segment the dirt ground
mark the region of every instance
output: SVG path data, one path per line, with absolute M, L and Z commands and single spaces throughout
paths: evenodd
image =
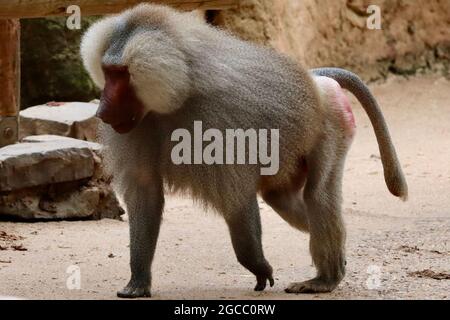
M 235 259 L 225 224 L 217 215 L 205 213 L 188 199 L 168 198 L 159 242 L 153 267 L 153 299 L 366 299 L 450 299 L 450 82 L 437 76 L 421 76 L 409 80 L 393 78 L 372 88 L 383 109 L 408 180 L 410 192 L 409 201 L 404 203 L 389 194 L 385 185 L 373 131 L 361 107 L 354 101 L 354 109 L 358 128 L 355 140 L 347 160 L 344 183 L 344 215 L 348 231 L 347 275 L 337 290 L 330 294 L 310 295 L 287 295 L 283 290 L 292 281 L 304 280 L 315 275 L 308 249 L 308 235 L 300 233 L 289 226 L 261 201 L 261 213 L 264 233 L 263 238 L 266 257 L 274 268 L 275 286 L 262 293 L 252 292 L 256 280 Z M 0 222 L 0 295 L 39 299 L 116 299 L 115 292 L 126 284 L 129 276 L 128 261 L 128 229 L 126 221 L 104 220 L 77 222 L 20 223 Z M 72 265 L 80 266 L 81 288 L 69 290 L 66 284 Z

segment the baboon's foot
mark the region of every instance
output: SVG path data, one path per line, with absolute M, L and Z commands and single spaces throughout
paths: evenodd
M 286 293 L 296 293 L 294 294 L 303 293 L 320 293 L 331 292 L 336 288 L 340 281 L 334 280 L 330 280 L 319 278 L 315 278 L 307 281 L 291 283 L 285 290 Z
M 139 285 L 131 284 L 129 283 L 126 287 L 121 290 L 117 292 L 117 296 L 121 298 L 134 298 L 147 297 L 151 297 L 151 294 L 149 286 L 145 285 Z

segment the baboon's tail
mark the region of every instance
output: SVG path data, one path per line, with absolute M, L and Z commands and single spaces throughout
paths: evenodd
M 408 195 L 408 187 L 401 168 L 395 149 L 392 142 L 386 122 L 379 106 L 376 100 L 369 89 L 357 75 L 347 70 L 336 68 L 320 68 L 310 70 L 314 76 L 322 76 L 331 78 L 338 82 L 341 87 L 350 91 L 359 101 L 368 115 L 375 132 L 378 143 L 384 171 L 385 181 L 390 192 L 394 195 L 401 198 L 402 200 L 406 200 Z

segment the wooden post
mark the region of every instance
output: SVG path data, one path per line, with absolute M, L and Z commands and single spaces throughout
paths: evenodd
M 20 22 L 16 19 L 0 19 L 0 147 L 17 142 L 18 136 L 18 114 L 20 107 Z

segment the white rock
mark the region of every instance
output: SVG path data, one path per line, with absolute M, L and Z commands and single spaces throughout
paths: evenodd
M 57 106 L 51 105 L 40 105 L 28 108 L 20 112 L 20 125 L 19 136 L 21 140 L 24 136 L 50 134 L 75 138 L 83 140 L 95 141 L 96 137 L 99 120 L 95 116 L 99 104 L 92 103 L 68 102 Z
M 25 137 L 20 141 L 25 142 L 49 142 L 64 141 L 73 143 L 73 145 L 77 145 L 81 147 L 87 147 L 94 151 L 101 151 L 102 146 L 98 143 L 82 140 L 62 136 L 54 135 L 32 135 L 34 136 L 29 136 Z
M 27 142 L 15 144 L 0 148 L 0 191 L 9 191 L 36 186 L 77 180 L 93 176 L 94 172 L 94 154 L 90 147 L 75 139 L 57 139 L 53 140 L 38 142 Z
M 45 220 L 62 219 L 94 219 L 109 218 L 118 219 L 124 213 L 109 183 L 109 179 L 104 177 L 101 167 L 101 158 L 98 154 L 102 145 L 92 142 L 54 135 L 37 135 L 23 138 L 21 143 L 5 147 L 0 149 L 0 216 L 13 217 L 29 220 L 41 219 Z

